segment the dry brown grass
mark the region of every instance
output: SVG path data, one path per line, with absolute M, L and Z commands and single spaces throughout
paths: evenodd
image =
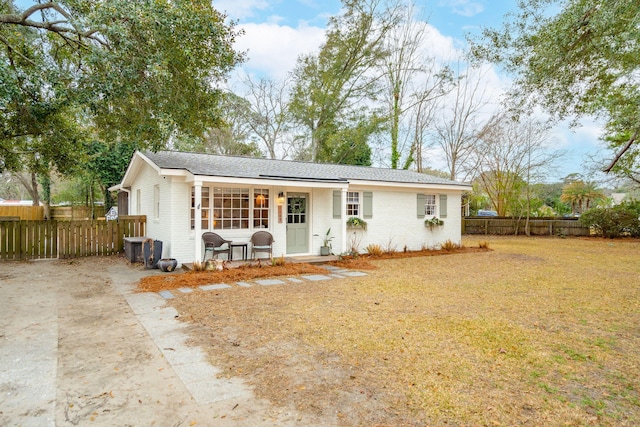
M 284 408 L 291 406 L 321 418 L 326 425 L 466 425 L 580 425 L 633 426 L 640 416 L 640 242 L 620 240 L 534 238 L 500 238 L 483 236 L 481 243 L 490 245 L 492 251 L 462 253 L 452 256 L 394 258 L 370 262 L 378 267 L 363 277 L 293 285 L 241 288 L 181 295 L 172 301 L 184 319 L 195 324 L 193 342 L 209 352 L 212 362 L 230 376 L 242 376 L 255 385 L 255 393 Z M 478 244 L 477 240 L 465 239 L 466 246 Z

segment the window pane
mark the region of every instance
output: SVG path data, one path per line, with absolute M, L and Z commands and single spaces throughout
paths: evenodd
M 270 194 L 268 189 L 256 189 L 252 191 L 248 189 L 230 188 L 216 188 L 202 187 L 201 207 L 202 223 L 203 230 L 214 229 L 214 230 L 231 229 L 268 228 L 269 224 Z M 195 213 L 195 187 L 191 189 L 191 229 L 194 229 Z
M 426 196 L 425 194 L 425 215 L 429 215 L 434 216 L 436 215 L 436 196 L 427 194 Z
M 254 204 L 253 215 L 253 228 L 269 228 L 269 191 L 266 189 L 254 189 L 254 196 L 253 200 Z
M 209 222 L 210 216 L 210 210 L 209 206 L 210 201 L 209 196 L 209 187 L 201 187 L 201 201 L 200 205 L 201 209 L 201 228 L 206 231 L 210 226 Z M 195 228 L 195 187 L 191 186 L 191 190 L 190 213 L 190 226 L 192 230 Z
M 212 229 L 249 229 L 249 224 L 250 203 L 249 196 L 250 192 L 249 189 L 228 188 L 213 188 L 212 205 L 213 209 L 212 220 Z
M 346 215 L 349 216 L 360 216 L 359 192 L 347 192 Z

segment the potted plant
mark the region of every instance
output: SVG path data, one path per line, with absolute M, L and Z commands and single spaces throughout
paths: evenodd
M 364 230 L 366 230 L 367 225 L 366 221 L 363 220 L 357 217 L 349 217 L 347 221 L 347 226 L 350 228 L 361 228 Z
M 444 225 L 444 221 L 434 216 L 430 219 L 425 219 L 424 223 L 426 227 L 429 227 L 430 229 L 434 229 L 432 228 L 438 226 L 442 226 Z
M 330 227 L 326 232 L 324 236 L 322 236 L 318 234 L 314 234 L 314 236 L 321 237 L 323 241 L 323 243 L 321 247 L 320 248 L 320 253 L 322 256 L 326 256 L 330 255 L 332 247 L 331 246 L 331 242 L 333 238 L 334 237 L 330 235 L 331 231 Z

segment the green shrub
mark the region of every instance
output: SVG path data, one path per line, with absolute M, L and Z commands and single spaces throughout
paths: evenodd
M 580 222 L 585 225 L 593 228 L 597 234 L 605 237 L 612 238 L 622 236 L 631 236 L 636 237 L 640 236 L 640 201 L 629 201 L 613 207 L 607 208 L 601 208 L 599 207 L 590 209 L 582 214 L 580 218 Z

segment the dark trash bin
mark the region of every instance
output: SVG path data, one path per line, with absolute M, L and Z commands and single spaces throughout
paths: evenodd
M 145 269 L 158 269 L 158 262 L 162 257 L 162 241 L 158 240 L 150 239 L 146 239 L 143 243 L 143 251 L 144 263 Z
M 150 238 L 147 237 L 124 237 L 124 249 L 126 258 L 132 263 L 143 262 L 143 258 L 142 243 Z

